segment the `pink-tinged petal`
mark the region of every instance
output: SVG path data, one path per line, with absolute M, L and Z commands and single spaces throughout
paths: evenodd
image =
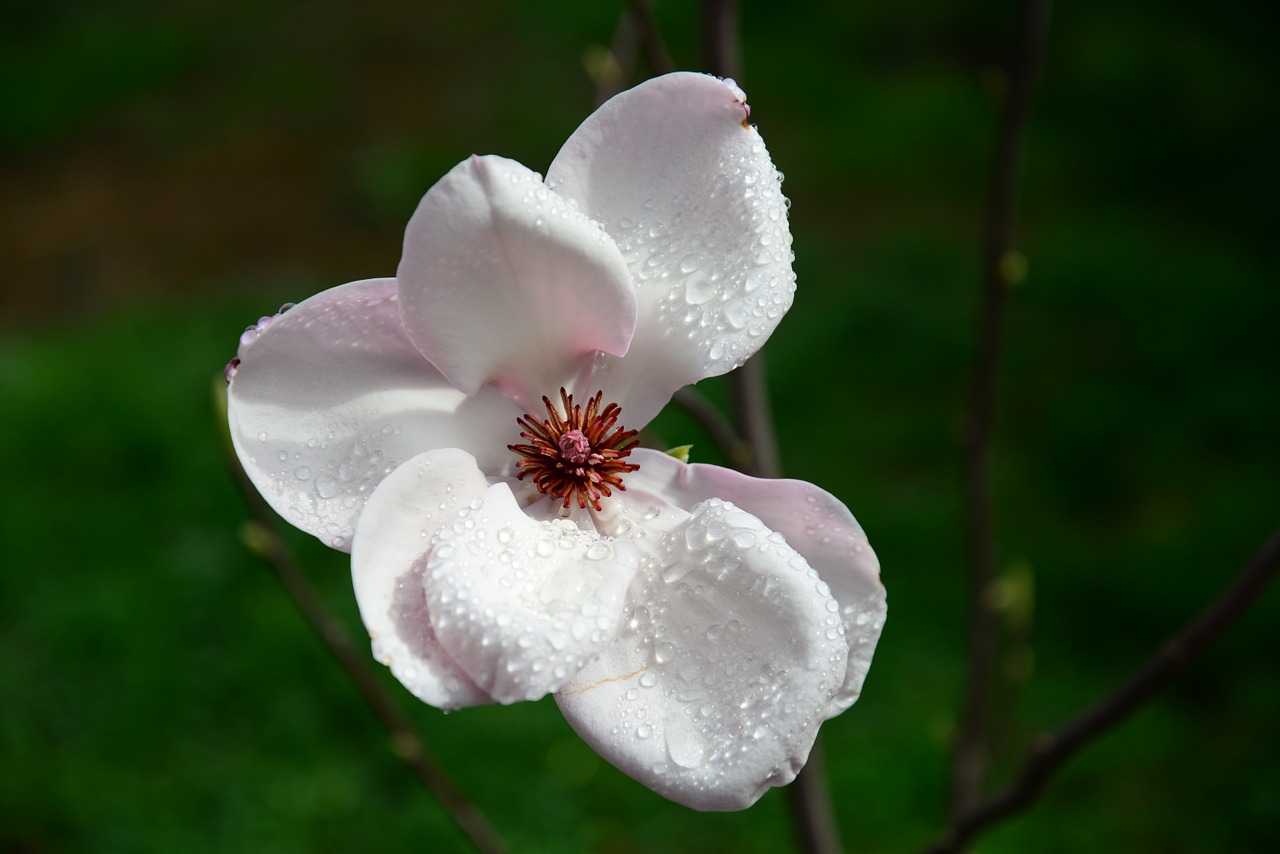
M 616 635 L 623 614 L 625 594 L 639 564 L 637 552 L 626 540 L 614 540 L 578 528 L 571 520 L 556 518 L 550 501 L 544 500 L 527 509 L 537 520 L 523 511 L 506 483 L 497 483 L 452 524 L 441 531 L 428 559 L 425 585 L 431 621 L 442 646 L 484 691 L 501 703 L 537 699 L 558 689 Z
M 393 278 L 350 283 L 316 295 L 262 326 L 257 338 L 243 347 L 228 389 L 229 424 L 236 451 L 251 479 L 272 507 L 290 522 L 336 548 L 347 550 L 361 509 L 379 482 L 402 462 L 423 451 L 444 446 L 468 449 L 487 471 L 496 472 L 510 466 L 512 456 L 505 446 L 515 438 L 518 409 L 492 388 L 471 399 L 452 387 L 411 343 L 402 327 Z
M 809 483 L 796 480 L 754 478 L 729 469 L 703 464 L 687 465 L 665 454 L 640 448 L 630 456 L 641 468 L 627 477 L 628 489 L 654 492 L 676 506 L 688 508 L 713 496 L 728 500 L 759 517 L 766 526 L 783 535 L 828 584 L 839 606 L 849 648 L 845 683 L 833 698 L 828 717 L 844 712 L 858 697 L 888 612 L 885 591 L 879 575 L 879 562 L 863 531 L 846 506 L 829 493 Z
M 617 355 L 626 353 L 636 322 L 635 297 L 626 265 L 612 239 L 574 206 L 544 186 L 540 176 L 512 160 L 489 156 L 473 157 L 454 168 L 426 194 L 408 225 L 399 273 L 402 312 L 410 336 L 421 352 L 458 388 L 471 395 L 487 382 L 497 386 L 530 412 L 544 393 L 553 395 L 601 351 Z
M 429 614 L 424 583 L 427 551 L 438 529 L 457 518 L 459 511 L 484 493 L 490 484 L 470 454 L 453 448 L 426 452 L 410 459 L 383 480 L 370 498 L 357 526 L 352 557 L 353 585 L 363 621 L 373 641 L 373 652 L 416 697 L 438 708 L 451 709 L 493 702 L 440 647 Z
M 757 130 L 748 123 L 745 96 L 732 82 L 694 73 L 676 73 L 650 80 L 607 101 L 571 136 L 548 170 L 548 184 L 602 224 L 618 245 L 636 282 L 640 314 L 631 348 L 624 360 L 606 358 L 586 391 L 599 387 L 623 406 L 631 423 L 646 424 L 680 386 L 735 369 L 762 345 L 791 304 L 795 285 L 786 201 L 781 190 L 781 179 Z
M 846 646 L 836 604 L 826 586 L 798 553 L 749 513 L 714 498 L 693 508 L 692 515 L 666 505 L 654 519 L 651 499 L 629 493 L 629 500 L 647 508 L 650 559 L 632 587 L 630 615 L 620 636 L 557 695 L 557 702 L 574 729 L 601 755 L 625 773 L 671 800 L 699 810 L 735 810 L 750 806 L 770 787 L 788 784 L 805 763 L 831 697 L 845 676 Z

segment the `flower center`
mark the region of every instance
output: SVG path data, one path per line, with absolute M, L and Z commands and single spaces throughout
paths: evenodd
M 573 429 L 560 436 L 558 440 L 558 445 L 562 458 L 566 461 L 577 464 L 589 462 L 591 451 L 590 442 L 581 430 Z
M 529 443 L 508 445 L 509 449 L 522 457 L 516 464 L 519 480 L 529 475 L 540 492 L 562 500 L 566 509 L 574 499 L 581 510 L 589 505 L 598 511 L 602 510 L 601 498 L 611 496 L 614 489 L 625 491 L 620 475 L 639 469 L 639 465 L 623 461 L 635 446 L 637 431 L 615 426 L 622 409 L 613 402 L 602 407 L 603 391 L 598 391 L 585 407 L 573 404 L 573 397 L 562 388 L 560 392 L 562 411 L 547 396 L 542 398 L 548 417 L 541 420 L 527 413 L 516 421 L 523 431 L 519 435 Z

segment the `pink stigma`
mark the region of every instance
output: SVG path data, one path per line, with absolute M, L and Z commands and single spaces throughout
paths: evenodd
M 585 434 L 580 430 L 574 429 L 566 432 L 560 436 L 557 443 L 564 460 L 576 464 L 588 463 L 591 452 L 591 445 Z

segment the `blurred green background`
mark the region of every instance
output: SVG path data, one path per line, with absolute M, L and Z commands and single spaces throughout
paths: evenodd
M 246 513 L 225 468 L 209 391 L 247 322 L 337 283 L 395 271 L 402 228 L 422 192 L 469 153 L 505 153 L 541 171 L 593 104 L 592 68 L 614 35 L 621 4 L 599 1 L 333 4 L 248 0 L 19 3 L 8 4 L 0 34 L 0 447 L 4 471 L 0 495 L 0 851 L 465 851 L 461 837 L 390 752 L 386 737 L 239 532 Z M 1011 300 L 996 461 L 1001 567 L 1035 592 L 1031 624 L 1012 622 L 997 779 L 1037 731 L 1065 720 L 1125 677 L 1170 633 L 1222 589 L 1280 516 L 1280 357 L 1277 343 L 1275 11 L 1261 1 L 1058 3 L 1031 133 L 1020 238 L 1030 274 Z M 882 560 L 892 613 L 861 702 L 823 729 L 837 814 L 851 852 L 918 849 L 941 824 L 962 675 L 965 602 L 958 439 L 974 338 L 980 223 L 1003 63 L 1018 10 L 1013 2 L 745 3 L 743 84 L 793 203 L 798 301 L 767 351 L 786 470 L 840 494 L 865 526 Z M 1070 764 L 1037 808 L 981 840 L 978 851 L 1258 852 L 1280 850 L 1280 597 L 1273 590 L 1165 695 Z M 412 706 L 427 741 L 515 851 L 783 851 L 795 847 L 782 792 L 745 813 L 704 816 L 666 802 L 596 759 L 547 702 L 450 714 Z M 361 638 L 344 558 L 299 535 L 291 541 L 335 610 Z M 668 0 L 656 12 L 679 67 L 699 68 L 696 4 Z M 718 459 L 706 440 L 676 413 L 657 425 L 672 444 L 694 440 L 696 459 Z

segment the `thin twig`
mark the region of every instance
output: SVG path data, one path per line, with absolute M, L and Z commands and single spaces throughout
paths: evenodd
M 985 226 L 983 253 L 984 284 L 970 410 L 963 438 L 970 596 L 969 669 L 967 686 L 955 748 L 950 808 L 952 818 L 970 809 L 981 796 L 989 752 L 988 713 L 993 668 L 997 652 L 996 612 L 990 594 L 996 563 L 996 526 L 991 484 L 991 455 L 1007 293 L 1013 283 L 1009 262 L 1013 248 L 1018 193 L 1024 157 L 1027 120 L 1044 53 L 1049 20 L 1050 0 L 1026 0 L 1016 54 L 1008 75 L 1008 89 L 1002 107 Z
M 663 39 L 655 17 L 653 7 L 656 0 L 625 0 L 605 60 L 595 71 L 595 103 L 597 107 L 632 84 L 637 72 L 637 54 L 642 48 L 651 76 L 657 76 L 676 70 L 676 66 Z
M 639 38 L 636 17 L 629 6 L 621 10 L 614 32 L 605 56 L 596 68 L 587 67 L 594 77 L 595 85 L 594 105 L 598 107 L 630 85 L 635 73 Z
M 746 469 L 752 474 L 762 477 L 780 477 L 782 469 L 767 387 L 763 352 L 758 352 L 732 374 L 733 405 L 737 422 L 751 450 L 751 459 Z M 738 0 L 702 0 L 702 45 L 706 71 L 717 76 L 736 79 L 741 76 L 741 52 L 738 33 L 739 21 Z
M 1037 740 L 1016 778 L 1007 788 L 958 816 L 927 852 L 934 854 L 958 851 L 983 830 L 1033 805 L 1052 776 L 1075 754 L 1106 731 L 1124 722 L 1130 715 L 1166 686 L 1187 664 L 1201 654 L 1255 602 L 1280 568 L 1280 529 L 1276 530 L 1249 560 L 1224 594 L 1165 644 L 1128 682 L 1067 724 Z
M 767 388 L 766 365 L 763 351 L 759 351 L 731 375 L 732 400 L 736 421 L 739 425 L 750 449 L 749 462 L 745 470 L 758 477 L 782 477 L 782 467 Z
M 257 544 L 286 591 L 390 735 L 393 752 L 410 767 L 427 789 L 440 803 L 461 831 L 482 854 L 503 854 L 505 847 L 479 809 L 469 801 L 438 764 L 402 709 L 384 688 L 369 663 L 372 659 L 367 651 L 357 649 L 341 622 L 332 614 L 293 558 L 280 535 L 275 514 L 262 498 L 233 454 L 228 454 L 228 462 L 254 522 L 264 535 Z
M 760 477 L 781 477 L 782 468 L 767 388 L 763 352 L 758 352 L 731 375 L 737 424 L 752 451 L 750 473 Z M 789 801 L 803 849 L 810 854 L 839 854 L 842 849 L 825 773 L 822 743 L 818 738 L 811 750 L 806 766 L 788 788 Z M 737 0 L 702 0 L 702 39 L 706 71 L 722 77 L 741 79 L 741 55 L 738 31 L 739 16 Z
M 706 71 L 721 77 L 738 78 L 742 72 L 741 51 L 739 33 L 739 0 L 702 0 L 702 50 Z
M 630 8 L 640 34 L 640 42 L 653 75 L 657 76 L 676 70 L 676 65 L 662 37 L 653 10 L 654 0 L 630 0 Z
M 689 385 L 677 391 L 671 400 L 682 408 L 707 430 L 714 442 L 731 466 L 744 471 L 752 469 L 754 465 L 752 447 L 738 433 L 732 422 L 712 401 Z

